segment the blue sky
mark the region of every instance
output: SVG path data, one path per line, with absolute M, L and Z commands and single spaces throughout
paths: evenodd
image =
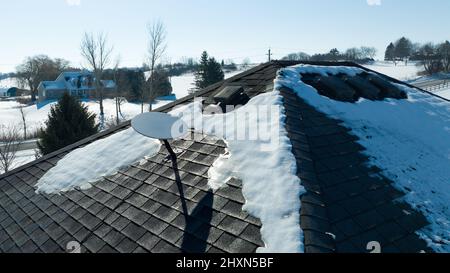
M 277 59 L 290 52 L 303 51 L 308 53 L 325 52 L 334 47 L 341 49 L 363 45 L 376 47 L 381 55 L 388 43 L 404 35 L 416 42 L 439 42 L 450 38 L 448 28 L 450 24 L 450 1 L 443 0 L 252 0 L 87 0 L 14 0 L 0 3 L 0 23 L 1 35 L 0 58 L 0 72 L 12 71 L 26 56 L 41 54 L 68 59 L 75 66 L 81 66 L 79 46 L 83 31 L 102 31 L 108 34 L 110 43 L 114 46 L 114 55 L 120 55 L 123 66 L 140 66 L 145 59 L 146 45 L 146 25 L 153 20 L 160 19 L 165 23 L 168 33 L 168 48 L 166 59 L 174 62 L 185 56 L 198 57 L 204 49 L 219 59 L 233 59 L 237 62 L 248 56 L 253 62 L 265 61 L 267 49 L 271 47 Z

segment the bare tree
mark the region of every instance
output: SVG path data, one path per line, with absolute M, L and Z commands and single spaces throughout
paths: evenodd
M 117 85 L 118 81 L 118 72 L 121 58 L 118 56 L 115 61 L 114 66 L 113 72 L 114 82 L 116 83 L 115 90 L 116 91 L 115 98 L 116 117 L 116 124 L 119 125 L 120 123 L 119 113 L 120 105 L 119 106 L 120 91 Z
M 251 62 L 250 58 L 247 57 L 243 59 L 242 62 L 242 68 L 245 69 L 246 69 L 250 66 Z
M 16 126 L 4 126 L 0 128 L 0 171 L 7 172 L 9 171 L 16 158 L 16 155 L 20 145 L 20 132 L 19 134 L 20 129 Z
M 107 36 L 102 33 L 98 33 L 95 37 L 93 33 L 85 33 L 81 43 L 81 55 L 85 60 L 89 68 L 93 71 L 95 79 L 94 82 L 95 86 L 98 96 L 100 104 L 100 125 L 103 129 L 104 125 L 104 116 L 103 97 L 104 99 L 103 90 L 103 86 L 102 81 L 103 73 L 106 67 L 110 64 L 112 52 L 113 48 L 108 46 Z
M 32 101 L 36 101 L 36 97 L 38 90 L 38 86 L 42 81 L 51 80 L 55 80 L 60 73 L 69 68 L 69 62 L 65 60 L 61 59 L 52 59 L 45 55 L 39 55 L 31 57 L 27 57 L 22 64 L 17 67 L 17 76 L 20 87 L 25 88 L 31 89 Z
M 27 130 L 26 117 L 26 113 L 25 115 L 23 108 L 25 108 L 21 105 L 20 107 L 19 105 L 19 110 L 21 114 L 23 129 L 23 139 L 26 140 L 27 138 Z
M 166 39 L 167 33 L 164 25 L 162 21 L 158 20 L 148 25 L 149 44 L 148 45 L 148 66 L 150 70 L 149 89 L 149 111 L 153 110 L 152 109 L 152 102 L 155 98 L 154 99 L 153 88 L 154 72 L 157 65 L 161 58 L 164 54 L 167 48 Z M 144 94 L 142 94 L 142 103 L 141 110 L 143 113 L 144 103 Z
M 375 58 L 377 53 L 377 49 L 373 47 L 369 47 L 363 46 L 359 49 L 361 50 L 362 58 L 368 58 L 373 59 Z

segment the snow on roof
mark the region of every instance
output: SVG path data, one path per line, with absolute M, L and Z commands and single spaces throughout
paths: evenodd
M 43 85 L 45 89 L 50 90 L 56 90 L 65 89 L 66 87 L 65 83 L 64 82 L 54 81 L 46 81 L 42 82 L 42 86 Z
M 115 82 L 112 80 L 103 80 L 102 82 L 105 88 L 115 88 L 116 86 Z
M 76 188 L 87 189 L 93 183 L 105 176 L 113 175 L 122 168 L 138 162 L 147 156 L 155 155 L 160 150 L 160 145 L 159 141 L 147 138 L 137 133 L 131 128 L 120 132 L 73 151 L 60 160 L 56 166 L 48 171 L 37 183 L 37 193 L 43 193 L 52 194 L 71 190 Z
M 87 71 L 69 71 L 67 72 L 62 72 L 58 78 L 65 77 L 75 78 L 75 77 L 91 75 L 94 73 Z
M 224 187 L 227 181 L 233 177 L 242 180 L 243 186 L 243 192 L 246 202 L 243 209 L 261 220 L 262 224 L 261 234 L 266 247 L 259 248 L 257 252 L 266 252 L 295 253 L 304 251 L 302 231 L 300 227 L 300 203 L 299 198 L 305 191 L 296 173 L 296 162 L 291 150 L 291 145 L 285 129 L 282 98 L 277 90 L 254 97 L 244 106 L 232 112 L 226 114 L 210 115 L 201 115 L 201 103 L 194 103 L 177 113 L 183 120 L 197 131 L 224 139 L 227 144 L 229 153 L 220 157 L 209 171 L 209 184 L 211 188 L 216 190 Z
M 420 234 L 435 251 L 450 252 L 450 186 L 449 182 L 450 174 L 450 103 L 439 98 L 404 85 L 395 85 L 407 93 L 408 99 L 403 100 L 387 99 L 383 101 L 374 101 L 362 99 L 355 103 L 340 102 L 320 95 L 314 88 L 302 82 L 300 73 L 307 73 L 311 71 L 323 73 L 348 73 L 353 75 L 364 71 L 357 68 L 347 69 L 332 67 L 317 67 L 313 68 L 306 65 L 300 65 L 283 69 L 276 80 L 276 87 L 285 86 L 292 89 L 302 98 L 317 109 L 334 118 L 342 120 L 360 140 L 360 144 L 366 148 L 365 154 L 369 156 L 372 164 L 383 169 L 384 174 L 395 182 L 395 186 L 406 193 L 405 200 L 414 208 L 422 212 L 430 222 L 430 226 L 420 230 Z

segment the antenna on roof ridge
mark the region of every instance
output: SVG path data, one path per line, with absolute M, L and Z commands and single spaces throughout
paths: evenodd
M 268 57 L 268 62 L 271 62 L 271 58 L 273 54 L 270 47 L 269 46 L 268 53 L 266 54 Z

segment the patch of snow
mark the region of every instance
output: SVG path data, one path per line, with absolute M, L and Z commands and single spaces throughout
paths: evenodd
M 283 73 L 276 79 L 276 86 L 285 86 L 291 88 L 311 105 L 330 116 L 344 121 L 345 125 L 352 129 L 352 133 L 359 137 L 360 144 L 366 148 L 365 152 L 370 158 L 370 163 L 383 169 L 384 174 L 395 182 L 396 187 L 406 193 L 404 200 L 423 213 L 432 224 L 428 227 L 420 230 L 419 235 L 423 237 L 434 250 L 441 252 L 450 252 L 450 118 L 450 103 L 419 90 L 402 85 L 396 85 L 408 94 L 408 99 L 403 100 L 387 99 L 383 101 L 373 101 L 362 99 L 355 103 L 347 103 L 333 100 L 318 94 L 317 90 L 301 81 L 300 73 L 309 68 L 301 65 L 283 69 Z M 332 72 L 338 69 L 333 67 L 323 67 L 323 71 Z
M 436 94 L 442 97 L 450 100 L 450 88 L 448 89 L 444 89 L 436 91 L 435 94 Z
M 138 162 L 147 156 L 151 156 L 155 154 L 159 151 L 161 145 L 159 141 L 145 137 L 135 132 L 133 128 L 130 128 L 114 134 L 103 139 L 98 140 L 82 148 L 77 149 L 69 153 L 62 159 L 40 179 L 36 185 L 38 193 L 54 194 L 71 190 L 75 188 L 86 189 L 91 187 L 91 184 L 106 176 L 113 175 L 122 168 Z
M 45 121 L 48 119 L 48 115 L 52 106 L 56 104 L 56 103 L 50 103 L 39 109 L 34 105 L 30 106 L 22 105 L 25 114 L 28 131 L 31 132 L 35 131 L 44 126 Z M 19 109 L 21 105 L 16 101 L 0 101 L 0 129 L 2 126 L 17 125 L 21 125 L 22 123 L 21 115 Z M 121 119 L 124 120 L 129 120 L 141 113 L 141 103 L 133 103 L 127 102 L 121 105 L 122 114 Z M 116 113 L 115 100 L 113 99 L 106 99 L 103 101 L 105 116 L 106 119 L 115 120 Z M 97 122 L 99 122 L 100 107 L 97 101 L 82 102 L 87 106 L 89 111 L 97 115 Z M 157 101 L 152 105 L 153 109 L 156 109 L 170 103 L 170 101 Z M 148 105 L 144 105 L 144 109 L 148 109 Z
M 176 96 L 177 100 L 178 99 L 185 97 L 189 95 L 189 91 L 195 89 L 195 77 L 194 73 L 188 73 L 180 76 L 172 77 L 171 79 L 172 89 L 173 87 L 173 92 Z M 225 73 L 225 79 L 232 77 L 240 73 L 245 72 L 241 70 L 236 70 L 238 71 L 229 72 Z
M 16 152 L 16 156 L 12 164 L 9 169 L 12 170 L 31 162 L 35 160 L 36 160 L 36 155 L 34 150 L 25 150 L 21 151 Z M 1 175 L 2 171 L 0 168 L 0 173 Z
M 292 147 L 285 128 L 285 115 L 281 96 L 278 91 L 274 91 L 254 97 L 244 106 L 226 114 L 209 115 L 201 113 L 201 104 L 195 102 L 186 108 L 179 111 L 179 115 L 198 132 L 224 139 L 228 147 L 228 153 L 220 157 L 209 171 L 209 186 L 215 190 L 226 186 L 227 180 L 233 177 L 241 179 L 243 184 L 242 190 L 246 201 L 243 209 L 255 217 L 259 218 L 262 223 L 261 232 L 265 247 L 258 248 L 258 252 L 266 252 L 295 253 L 304 251 L 302 231 L 300 227 L 300 197 L 305 191 L 296 173 L 296 160 L 291 151 Z
M 173 91 L 177 98 L 178 99 L 185 97 L 189 95 L 189 90 L 191 90 L 195 88 L 194 82 L 195 78 L 194 74 L 190 73 L 186 74 L 184 74 L 180 76 L 174 77 L 171 78 L 171 82 Z
M 17 87 L 18 85 L 17 79 L 15 78 L 10 77 L 8 78 L 7 78 L 0 80 L 0 88 L 6 88 Z
M 404 62 L 399 62 L 395 66 L 393 62 L 383 61 L 377 61 L 372 63 L 363 65 L 363 66 L 375 71 L 403 81 L 415 79 L 419 77 L 418 73 L 422 71 L 423 67 L 417 65 L 417 62 L 410 61 L 406 66 Z

